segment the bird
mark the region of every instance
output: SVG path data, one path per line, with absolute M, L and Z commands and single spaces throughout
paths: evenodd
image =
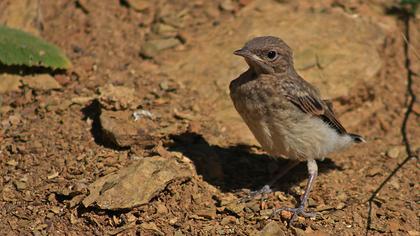
M 284 208 L 276 209 L 275 213 L 284 210 L 289 211 L 293 214 L 288 224 L 292 225 L 299 215 L 306 217 L 314 217 L 315 213 L 307 212 L 305 208 L 308 197 L 318 174 L 317 160 L 322 160 L 330 153 L 342 150 L 356 143 L 366 142 L 362 136 L 347 132 L 336 116 L 333 110 L 332 102 L 321 98 L 319 90 L 300 76 L 294 68 L 293 51 L 282 39 L 274 36 L 260 36 L 249 40 L 241 49 L 234 51 L 234 55 L 240 56 L 244 58 L 249 68 L 237 78 L 231 81 L 229 87 L 231 99 L 235 108 L 254 136 L 264 150 L 273 157 L 286 158 L 290 161 L 269 184 L 264 186 L 258 193 L 270 192 L 273 184 L 286 173 L 302 161 L 306 161 L 309 176 L 306 188 L 296 208 Z

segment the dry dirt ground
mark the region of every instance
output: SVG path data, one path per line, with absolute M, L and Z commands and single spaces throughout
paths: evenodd
M 0 102 L 0 235 L 300 235 L 419 235 L 420 172 L 418 158 L 407 158 L 410 150 L 414 157 L 420 146 L 420 107 L 418 101 L 411 105 L 412 95 L 420 95 L 420 19 L 418 15 L 407 19 L 397 3 L 377 0 L 365 1 L 341 0 L 315 1 L 272 1 L 291 14 L 313 14 L 317 16 L 339 15 L 351 19 L 370 20 L 382 33 L 372 49 L 380 61 L 370 78 L 360 80 L 356 76 L 345 94 L 334 94 L 334 106 L 344 125 L 353 132 L 363 134 L 369 142 L 327 158 L 319 163 L 320 173 L 309 200 L 309 208 L 321 214 L 315 219 L 299 219 L 295 227 L 287 227 L 288 213 L 272 216 L 272 208 L 295 205 L 306 184 L 306 165 L 302 163 L 276 184 L 276 192 L 242 203 L 237 200 L 248 192 L 262 187 L 285 161 L 271 159 L 257 146 L 240 120 L 226 115 L 221 108 L 232 111 L 225 84 L 237 75 L 237 71 L 217 62 L 205 49 L 216 42 L 227 42 L 234 39 L 235 30 L 225 34 L 213 33 L 246 17 L 250 8 L 269 19 L 283 16 L 272 9 L 254 5 L 266 1 L 248 0 L 231 1 L 177 0 L 143 1 L 139 0 L 103 1 L 68 0 L 46 1 L 5 1 L 0 3 L 3 22 L 31 30 L 62 48 L 72 61 L 73 67 L 67 71 L 34 71 L 26 69 L 0 67 L 5 81 L 17 75 L 18 85 L 2 91 Z M 146 193 L 139 187 L 148 182 L 153 190 L 141 204 L 118 205 L 114 202 L 125 198 L 128 192 L 115 190 L 110 203 L 100 199 L 85 198 L 94 192 L 91 183 L 145 160 L 153 160 L 175 160 L 169 174 L 155 181 L 143 176 L 143 181 L 124 183 L 135 192 Z M 168 69 L 180 61 L 195 63 L 196 58 L 202 64 L 215 63 L 191 77 L 179 66 Z M 26 83 L 21 75 L 48 72 L 55 80 L 46 78 Z M 343 47 L 360 40 L 357 30 L 342 42 Z M 212 72 L 229 71 L 224 78 L 211 78 Z M 221 48 L 219 55 L 231 55 L 233 48 Z M 328 82 L 327 76 L 325 84 L 338 86 L 347 82 L 338 80 Z M 104 186 L 98 194 L 104 195 L 115 186 Z M 157 175 L 163 171 L 159 166 L 150 167 Z M 140 165 L 135 173 L 146 173 L 145 167 Z M 230 60 L 244 66 L 241 60 L 232 56 Z M 133 121 L 132 113 L 139 114 L 139 121 Z M 322 38 L 311 43 L 315 46 L 323 42 Z M 182 165 L 188 166 L 189 170 L 176 169 Z M 241 42 L 231 46 L 239 48 L 246 39 Z M 369 44 L 364 38 L 359 44 Z M 354 62 L 346 62 L 349 69 Z M 317 61 L 315 67 L 323 68 Z

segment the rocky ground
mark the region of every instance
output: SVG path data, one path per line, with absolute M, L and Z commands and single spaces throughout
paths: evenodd
M 407 18 L 407 10 L 397 2 L 376 0 L 359 1 L 351 0 L 305 1 L 235 0 L 202 1 L 166 0 L 151 1 L 135 0 L 110 1 L 65 0 L 49 1 L 6 0 L 0 2 L 0 22 L 38 35 L 62 48 L 72 61 L 73 67 L 67 71 L 32 70 L 0 66 L 0 233 L 10 235 L 315 235 L 420 235 L 419 216 L 420 174 L 417 156 L 420 145 L 420 102 L 412 102 L 413 96 L 420 93 L 420 22 L 419 13 Z M 256 35 L 274 35 L 282 37 L 295 50 L 295 65 L 304 77 L 319 87 L 326 98 L 332 98 L 338 116 L 347 129 L 365 136 L 368 142 L 331 156 L 319 163 L 320 174 L 309 200 L 309 208 L 320 215 L 314 219 L 299 218 L 296 225 L 288 227 L 289 212 L 272 215 L 274 207 L 295 206 L 306 184 L 306 166 L 303 162 L 280 181 L 274 192 L 243 203 L 238 200 L 249 192 L 262 187 L 285 161 L 271 158 L 262 151 L 233 108 L 228 95 L 228 83 L 247 67 L 242 60 L 231 54 L 246 41 Z

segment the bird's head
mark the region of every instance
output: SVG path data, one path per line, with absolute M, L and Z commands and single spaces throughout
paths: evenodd
M 244 47 L 240 49 L 235 51 L 234 54 L 240 56 L 244 57 L 247 63 L 254 72 L 258 74 L 266 74 L 281 73 L 293 68 L 293 62 L 292 51 L 288 45 L 284 41 L 279 38 L 272 36 L 263 36 L 254 38 L 247 42 Z

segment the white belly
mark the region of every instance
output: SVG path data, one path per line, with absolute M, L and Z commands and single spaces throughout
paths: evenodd
M 336 131 L 326 124 L 319 118 L 307 116 L 303 116 L 301 120 L 297 121 L 284 121 L 289 119 L 281 119 L 281 117 L 273 118 L 267 118 L 255 119 L 255 117 L 247 117 L 243 116 L 243 118 L 258 141 L 265 150 L 274 156 L 285 156 L 292 159 L 304 160 L 309 159 L 321 159 L 330 153 L 345 148 L 353 143 L 351 137 L 347 135 L 339 135 Z

